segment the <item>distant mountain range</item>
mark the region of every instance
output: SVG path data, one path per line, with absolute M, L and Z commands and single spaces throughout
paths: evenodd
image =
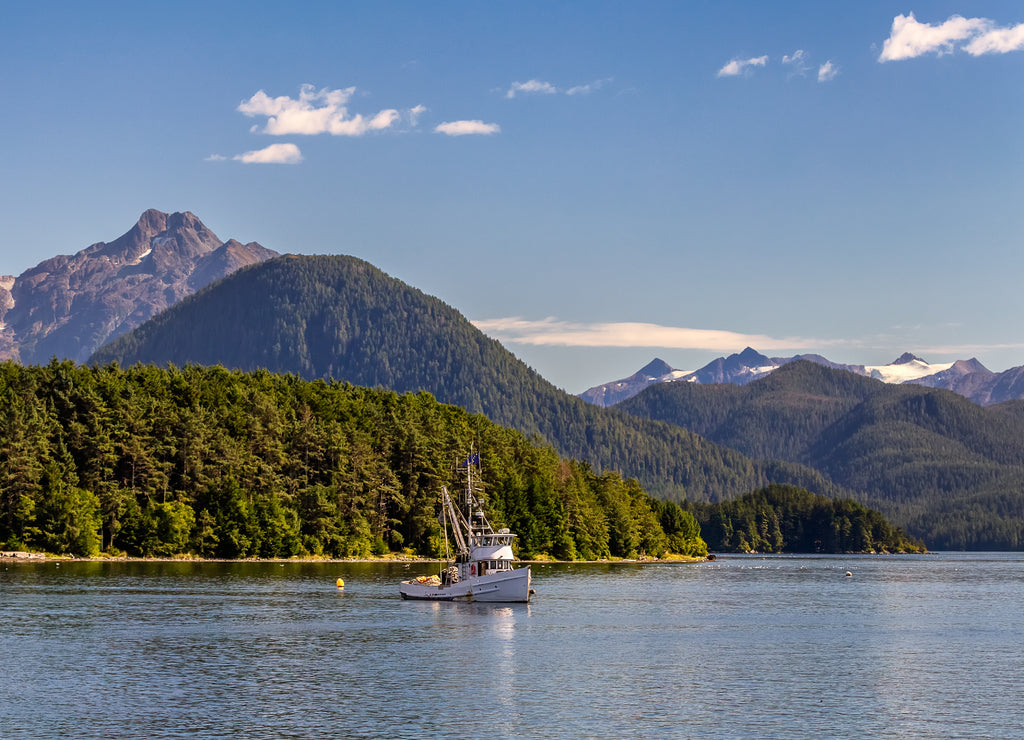
M 937 549 L 1014 549 L 1024 546 L 1024 401 L 1017 400 L 984 408 L 955 393 L 912 384 L 888 384 L 807 361 L 795 361 L 748 384 L 658 383 L 615 407 L 628 413 L 680 426 L 752 458 L 781 460 L 815 469 L 836 484 L 859 493 L 868 505 L 874 505 Z
M 132 329 L 184 297 L 243 266 L 279 256 L 256 243 L 223 242 L 190 212 L 169 214 L 148 209 L 131 230 L 110 243 L 98 242 L 70 256 L 56 256 L 17 276 L 0 275 L 0 359 L 14 359 L 26 364 L 42 364 L 54 356 L 84 362 L 101 344 Z
M 834 369 L 843 370 L 892 384 L 906 383 L 951 390 L 981 405 L 989 405 L 1024 397 L 1024 367 L 1017 367 L 998 373 L 990 371 L 976 359 L 960 360 L 952 363 L 932 364 L 910 353 L 905 353 L 891 363 L 879 366 L 839 364 L 813 353 L 788 357 L 768 357 L 749 347 L 742 352 L 715 360 L 696 371 L 677 370 L 657 358 L 632 376 L 593 387 L 580 394 L 580 398 L 599 406 L 611 406 L 632 397 L 653 384 L 679 381 L 702 384 L 726 383 L 744 385 L 794 361 L 804 360 Z

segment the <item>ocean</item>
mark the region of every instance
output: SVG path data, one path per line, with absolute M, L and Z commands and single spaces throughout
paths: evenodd
M 534 602 L 515 605 L 406 602 L 397 595 L 400 580 L 437 569 L 429 563 L 1 562 L 0 572 L 0 736 L 9 739 L 72 738 L 993 738 L 1024 737 L 1024 553 L 941 553 L 916 556 L 722 556 L 710 563 L 534 564 Z

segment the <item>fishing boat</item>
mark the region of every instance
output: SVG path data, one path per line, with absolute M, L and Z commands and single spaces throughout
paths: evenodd
M 479 498 L 473 490 L 473 466 L 479 466 L 479 455 L 473 452 L 463 465 L 466 469 L 466 487 L 457 506 L 446 486 L 442 488 L 441 522 L 445 535 L 445 544 L 447 559 L 438 575 L 422 576 L 401 583 L 400 592 L 403 599 L 439 601 L 514 602 L 528 602 L 534 592 L 531 586 L 531 573 L 529 565 L 517 567 L 512 545 L 516 535 L 505 528 L 495 531 L 488 521 Z M 450 557 L 448 535 L 449 527 L 453 535 L 455 555 Z

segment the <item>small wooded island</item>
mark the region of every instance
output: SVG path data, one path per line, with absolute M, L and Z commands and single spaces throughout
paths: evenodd
M 0 549 L 70 555 L 191 556 L 216 558 L 367 557 L 396 553 L 432 557 L 442 554 L 443 541 L 437 517 L 440 486 L 450 484 L 460 455 L 472 445 L 481 453 L 488 517 L 518 533 L 518 557 L 566 560 L 706 555 L 709 550 L 735 552 L 920 552 L 925 548 L 872 510 L 850 500 L 831 500 L 794 487 L 774 486 L 719 504 L 654 500 L 633 480 L 608 471 L 597 473 L 585 462 L 561 458 L 552 447 L 424 394 L 405 394 L 265 372 L 232 372 L 220 367 L 88 367 L 55 360 L 43 367 L 0 362 Z

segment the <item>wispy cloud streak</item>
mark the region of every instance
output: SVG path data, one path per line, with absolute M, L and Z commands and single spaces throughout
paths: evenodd
M 511 99 L 522 94 L 543 94 L 547 95 L 554 94 L 558 92 L 557 88 L 549 82 L 533 79 L 523 82 L 513 82 L 504 97 Z
M 524 82 L 514 81 L 504 94 L 505 98 L 512 99 L 526 95 L 553 95 L 562 94 L 570 96 L 588 95 L 600 90 L 607 84 L 611 82 L 613 78 L 604 78 L 587 83 L 573 86 L 563 89 L 548 81 L 533 79 Z
M 541 320 L 529 320 L 517 317 L 473 321 L 477 328 L 502 342 L 536 346 L 605 347 L 645 347 L 731 351 L 747 346 L 753 346 L 763 350 L 785 349 L 806 350 L 843 343 L 835 341 L 795 337 L 779 338 L 758 334 L 747 334 L 723 330 L 694 329 L 637 322 L 577 323 L 548 318 Z
M 784 55 L 782 59 L 782 63 L 790 68 L 790 75 L 804 77 L 810 68 L 807 62 L 807 54 L 803 49 L 798 49 L 791 55 Z
M 443 134 L 454 137 L 468 135 L 492 135 L 500 132 L 500 126 L 496 123 L 486 123 L 480 120 L 459 120 L 461 121 L 444 122 L 438 125 L 434 128 L 434 132 Z
M 303 157 L 298 146 L 291 143 L 276 143 L 259 150 L 250 151 L 233 157 L 234 160 L 247 164 L 297 164 L 303 161 Z

